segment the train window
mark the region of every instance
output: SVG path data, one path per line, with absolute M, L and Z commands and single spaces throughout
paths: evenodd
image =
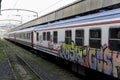
M 24 40 L 25 38 L 25 32 L 24 34 Z
M 28 39 L 30 39 L 30 33 L 28 33 Z
M 28 32 L 27 36 L 28 34 L 28 39 L 31 39 L 29 38 L 30 36 Z
M 72 40 L 72 34 L 71 30 L 67 30 L 66 32 L 65 30 L 65 42 L 66 44 L 70 44 Z
M 112 50 L 119 51 L 120 49 L 120 28 L 110 28 L 109 31 L 109 48 Z
M 27 39 L 27 34 L 25 32 L 25 39 Z
M 24 32 L 23 37 L 25 40 L 25 34 Z
M 53 33 L 53 43 L 57 43 L 58 41 L 58 33 L 59 32 L 55 31 Z
M 37 31 L 36 40 L 39 41 L 39 33 Z
M 22 32 L 22 39 L 24 39 L 24 34 Z
M 28 33 L 26 33 L 26 39 L 28 39 Z
M 47 32 L 47 41 L 50 41 L 50 32 Z
M 25 39 L 27 39 L 27 33 L 25 33 Z
M 29 34 L 27 32 L 27 39 L 29 39 Z
M 46 40 L 46 32 L 43 32 L 43 40 Z
M 29 39 L 31 39 L 31 33 L 29 33 Z
M 84 44 L 84 30 L 76 30 L 75 35 L 75 42 L 76 46 L 83 46 Z
M 100 48 L 101 46 L 101 30 L 99 29 L 92 29 L 90 30 L 89 43 L 90 47 L 95 48 Z M 96 44 L 97 44 L 97 45 L 96 46 Z

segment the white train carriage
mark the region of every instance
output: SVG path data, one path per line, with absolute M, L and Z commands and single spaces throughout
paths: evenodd
M 47 53 L 70 61 L 81 65 L 98 71 L 106 74 L 109 75 L 116 77 L 120 79 L 120 9 L 115 9 L 117 10 L 106 11 L 108 12 L 103 12 L 86 16 L 82 17 L 78 17 L 71 19 L 57 22 L 53 23 L 49 23 L 44 25 L 40 25 L 29 29 L 21 30 L 17 32 L 15 32 L 15 40 L 20 43 L 23 44 L 30 43 L 32 48 L 42 51 L 43 51 Z M 27 37 L 26 39 L 24 34 L 29 34 L 29 32 L 31 37 L 28 39 Z M 20 34 L 23 34 L 23 37 L 20 37 Z
M 35 28 L 27 28 L 29 29 L 25 29 L 17 31 L 16 31 L 9 33 L 9 36 L 11 40 L 24 45 L 31 47 L 33 46 L 33 29 Z
M 5 38 L 8 38 L 10 40 L 15 40 L 15 33 L 16 31 L 12 32 L 7 33 L 7 37 Z
M 65 26 L 61 26 L 44 28 L 43 29 L 41 28 L 35 30 L 36 34 L 36 41 L 34 46 L 35 48 L 43 51 L 53 55 L 58 56 L 67 60 L 72 61 L 78 63 L 83 66 L 97 70 L 106 74 L 111 75 L 115 77 L 119 77 L 119 71 L 120 63 L 119 65 L 120 51 L 120 19 L 110 19 L 112 20 L 107 20 L 90 22 L 79 24 Z

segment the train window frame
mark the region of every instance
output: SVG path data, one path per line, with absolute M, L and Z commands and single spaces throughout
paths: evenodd
M 25 33 L 25 39 L 27 39 L 27 33 Z
M 109 30 L 108 34 L 109 32 L 109 38 L 108 42 L 110 50 L 116 51 L 120 51 L 119 46 L 120 48 L 120 27 L 117 27 L 113 26 L 115 27 L 110 27 Z M 111 31 L 112 28 L 113 31 Z M 111 34 L 111 32 L 112 32 L 112 33 Z M 118 34 L 117 35 L 117 33 L 118 33 Z
M 75 30 L 75 45 L 78 46 L 84 46 L 84 29 L 79 29 Z M 82 31 L 82 36 L 81 34 L 79 35 L 78 35 L 77 31 L 81 31 L 80 32 Z M 79 45 L 77 41 L 81 42 L 80 43 Z
M 58 31 L 53 31 L 53 43 L 56 44 L 58 43 L 58 35 Z M 56 32 L 57 34 L 55 34 Z
M 51 36 L 50 32 L 47 32 L 47 41 L 50 41 L 50 34 Z
M 91 48 L 97 48 L 97 49 L 100 49 L 101 46 L 101 40 L 102 40 L 102 30 L 100 28 L 93 28 L 93 29 L 89 29 L 89 45 Z M 98 32 L 97 31 L 98 31 Z M 96 32 L 97 32 L 97 33 Z M 96 34 L 96 35 L 95 35 Z M 96 44 L 97 44 L 97 45 Z
M 36 41 L 39 41 L 39 32 L 36 32 Z
M 25 40 L 25 33 L 23 33 L 23 37 Z
M 29 39 L 29 33 L 27 33 L 27 39 Z
M 72 30 L 65 30 L 65 43 L 70 45 L 72 40 Z M 70 34 L 69 35 L 69 33 L 70 33 Z
M 31 36 L 30 38 L 31 34 L 30 32 L 29 35 L 29 39 L 31 39 Z
M 46 38 L 46 32 L 43 32 L 43 39 L 45 42 Z
M 28 33 L 26 34 L 27 36 L 26 40 L 27 38 L 28 40 Z
M 28 39 L 30 39 L 30 33 L 28 33 Z

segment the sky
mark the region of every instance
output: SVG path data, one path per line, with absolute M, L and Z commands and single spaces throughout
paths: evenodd
M 33 19 L 34 19 L 38 16 L 34 16 L 37 15 L 36 13 L 25 11 L 23 11 L 19 10 L 21 11 L 13 10 L 5 10 L 6 9 L 22 9 L 31 10 L 37 12 L 40 17 L 41 16 L 44 15 L 57 9 L 64 6 L 69 4 L 75 1 L 78 1 L 76 0 L 2 0 L 1 6 L 1 10 L 4 10 L 6 11 L 1 11 L 0 20 L 0 25 L 6 24 L 4 25 L 15 24 L 21 24 Z

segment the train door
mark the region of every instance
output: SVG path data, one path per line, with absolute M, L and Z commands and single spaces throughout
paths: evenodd
M 34 31 L 32 31 L 31 34 L 31 45 L 33 48 L 34 42 Z
M 16 34 L 14 32 L 14 38 L 16 41 Z

